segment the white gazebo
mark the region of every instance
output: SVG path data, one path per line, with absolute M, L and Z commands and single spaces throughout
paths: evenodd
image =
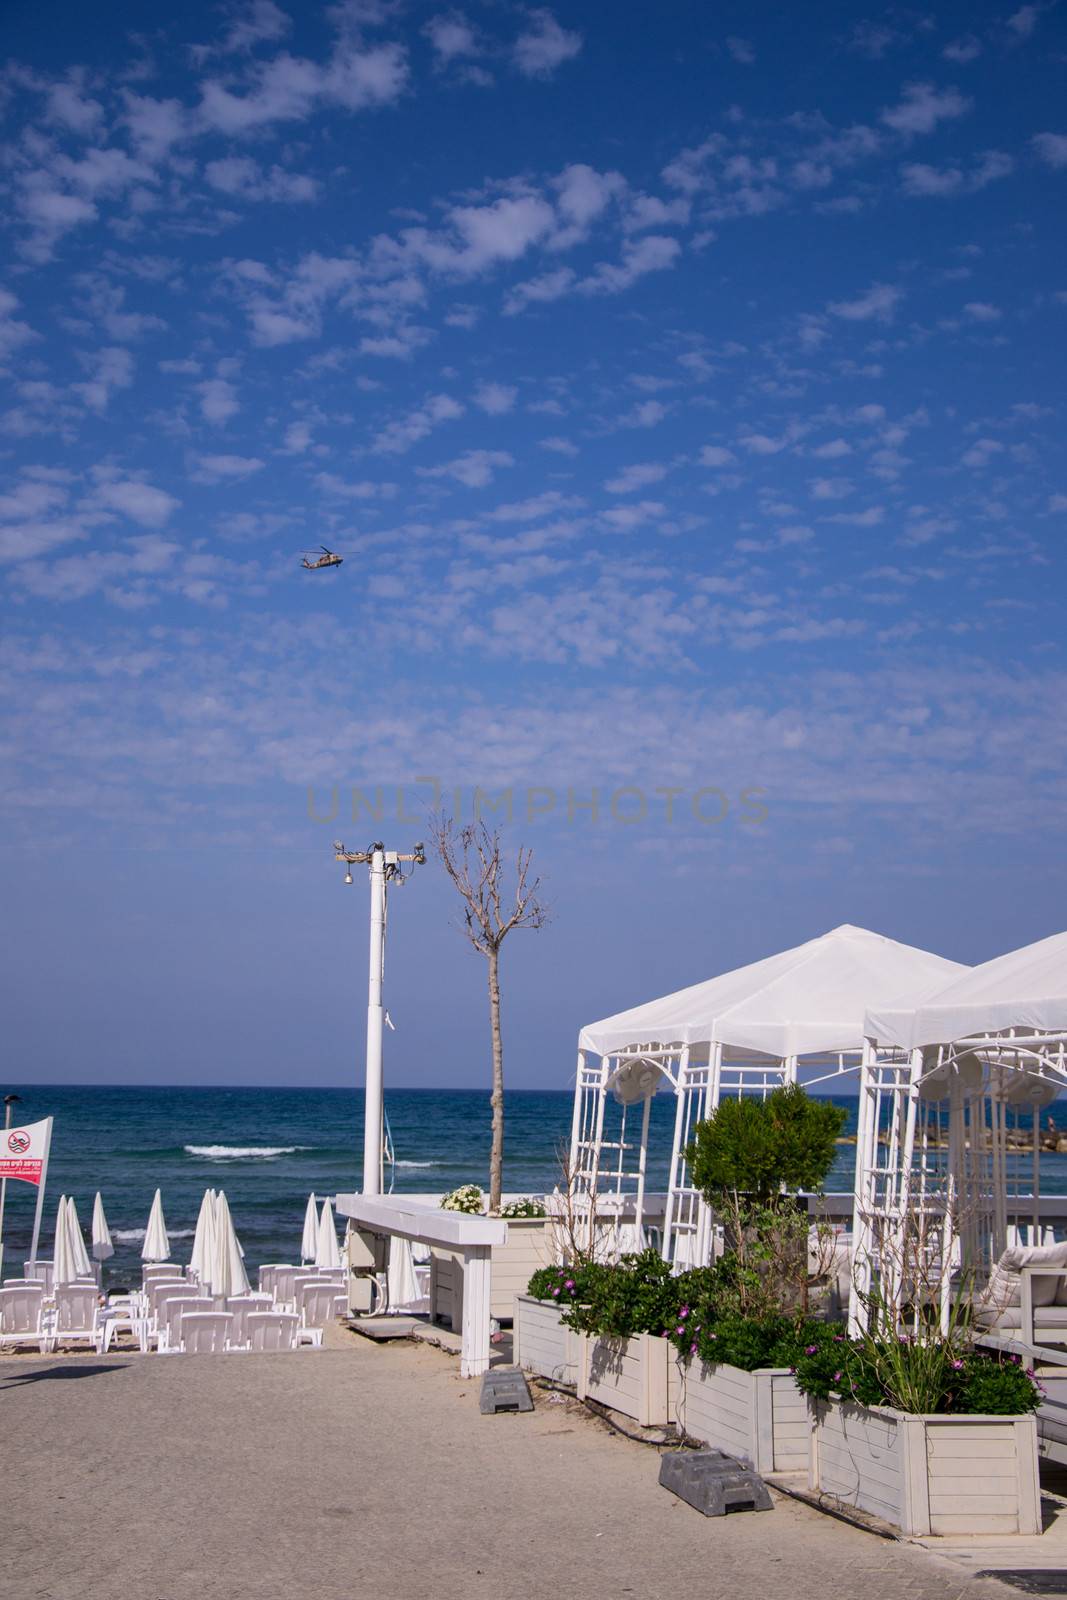
M 859 1070 L 864 1053 L 864 1017 L 869 1007 L 914 1003 L 967 969 L 946 959 L 847 924 L 802 945 L 586 1026 L 580 1034 L 568 1177 L 578 1203 L 594 1208 L 603 1201 L 618 1210 L 624 1198 L 632 1202 L 638 1235 L 644 1213 L 651 1097 L 660 1089 L 674 1090 L 676 1103 L 662 1249 L 666 1258 L 692 1265 L 710 1259 L 712 1219 L 705 1202 L 689 1180 L 684 1152 L 696 1123 L 713 1111 L 724 1095 L 765 1094 L 776 1085 L 802 1081 L 807 1087 L 828 1086 Z M 637 1133 L 627 1127 L 628 1113 L 641 1116 Z
M 900 1282 L 917 1250 L 924 1256 L 927 1285 L 936 1284 L 946 1320 L 955 1287 L 982 1282 L 1003 1248 L 1020 1236 L 1020 1218 L 1028 1214 L 1031 1243 L 1040 1243 L 1040 1114 L 1067 1086 L 1067 933 L 1060 933 L 965 971 L 918 1002 L 869 1007 L 865 1022 L 856 1172 L 850 1323 L 855 1330 L 865 1322 L 872 1286 L 888 1304 L 917 1286 Z

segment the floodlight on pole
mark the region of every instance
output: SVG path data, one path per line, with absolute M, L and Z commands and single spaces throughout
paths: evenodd
M 381 1195 L 383 1180 L 383 983 L 387 892 L 390 883 L 402 884 L 406 879 L 402 863 L 425 864 L 425 847 L 419 842 L 410 853 L 387 851 L 380 841 L 361 851 L 347 851 L 341 843 L 334 841 L 335 860 L 346 862 L 345 884 L 353 883 L 351 868 L 353 864 L 367 864 L 370 869 L 370 924 L 363 1168 L 363 1194 Z

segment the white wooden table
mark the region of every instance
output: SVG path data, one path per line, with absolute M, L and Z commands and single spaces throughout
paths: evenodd
M 476 1377 L 488 1371 L 490 1362 L 491 1247 L 507 1243 L 508 1224 L 500 1219 L 443 1210 L 437 1205 L 397 1196 L 365 1196 L 357 1194 L 339 1194 L 336 1198 L 335 1212 L 351 1220 L 356 1229 L 388 1237 L 394 1236 L 422 1244 L 447 1248 L 463 1257 L 464 1284 L 461 1341 L 461 1376 Z

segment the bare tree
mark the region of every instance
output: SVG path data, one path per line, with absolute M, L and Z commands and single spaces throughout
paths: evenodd
M 437 816 L 430 822 L 434 847 L 464 904 L 464 933 L 474 948 L 486 957 L 492 1045 L 492 1141 L 491 1145 L 489 1211 L 496 1214 L 501 1205 L 504 1123 L 503 1057 L 499 969 L 500 950 L 506 936 L 516 928 L 540 929 L 547 920 L 547 909 L 539 895 L 540 878 L 531 878 L 532 849 L 520 845 L 514 863 L 515 882 L 512 896 L 505 886 L 507 869 L 499 830 L 489 831 L 484 822 L 458 827 L 450 816 Z

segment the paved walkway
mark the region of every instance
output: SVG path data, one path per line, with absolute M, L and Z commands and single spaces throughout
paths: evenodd
M 405 1345 L 379 1348 L 344 1334 L 341 1347 L 274 1356 L 20 1359 L 0 1361 L 0 1414 L 4 1436 L 0 1596 L 14 1600 L 180 1600 L 489 1600 L 564 1600 L 568 1597 L 727 1600 L 1016 1600 L 1019 1592 L 965 1573 L 916 1547 L 883 1541 L 783 1498 L 770 1513 L 704 1520 L 658 1486 L 656 1452 L 610 1433 L 576 1404 L 539 1399 L 534 1415 L 480 1416 L 477 1382 L 459 1380 L 454 1361 L 435 1349 Z

